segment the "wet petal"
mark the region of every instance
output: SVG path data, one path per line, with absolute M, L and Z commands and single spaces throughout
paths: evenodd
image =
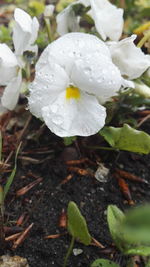
M 105 43 L 95 36 L 93 35 L 82 33 L 69 33 L 61 37 L 49 45 L 48 46 L 44 51 L 41 56 L 36 66 L 37 70 L 42 68 L 42 66 L 46 64 L 48 61 L 52 61 L 52 60 L 58 64 L 67 71 L 68 74 L 70 74 L 73 65 L 75 61 L 76 60 L 83 57 L 86 54 L 99 53 L 105 55 L 110 58 L 110 52 L 108 48 L 105 44 Z
M 0 85 L 7 85 L 10 81 L 11 79 L 17 75 L 17 72 L 18 64 L 16 56 L 14 54 L 6 44 L 0 44 Z
M 111 59 L 107 57 L 100 54 L 96 54 L 92 53 L 94 54 L 86 54 L 83 58 L 78 60 L 75 64 L 72 70 L 71 78 L 74 84 L 79 88 L 84 91 L 94 95 L 98 96 L 102 103 L 109 99 L 109 98 L 113 96 L 118 92 L 121 87 L 122 82 L 122 78 L 119 69 L 112 63 Z
M 21 71 L 19 71 L 18 76 L 12 79 L 7 86 L 4 91 L 3 95 L 1 99 L 2 105 L 6 108 L 10 110 L 13 110 L 15 107 L 18 101 L 19 96 L 22 82 L 22 78 Z
M 105 108 L 98 103 L 97 99 L 93 96 L 88 95 L 82 92 L 79 100 L 73 99 L 67 100 L 65 96 L 65 92 L 62 92 L 56 100 L 51 104 L 49 106 L 43 107 L 42 112 L 43 118 L 45 122 L 49 129 L 57 135 L 62 137 L 79 135 L 80 136 L 88 136 L 92 135 L 96 133 L 103 127 L 105 123 L 106 113 Z
M 106 40 L 107 37 L 111 39 L 112 40 L 117 41 L 121 37 L 123 28 L 123 9 L 118 8 L 114 5 L 113 5 L 107 0 L 100 0 L 102 1 L 96 0 L 90 0 L 91 4 L 92 18 L 94 19 L 95 25 L 95 26 L 97 30 L 101 36 L 103 40 Z
M 51 64 L 46 64 L 42 69 L 37 71 L 36 74 L 35 80 L 33 82 L 30 86 L 30 90 L 29 105 L 30 110 L 36 117 L 40 118 L 42 117 L 41 110 L 43 107 L 48 105 L 54 101 L 58 96 L 61 91 L 65 91 L 69 83 L 69 79 L 63 68 L 56 64 L 51 62 Z
M 142 52 L 141 49 L 136 47 L 134 43 L 135 38 L 136 40 L 136 35 L 132 35 L 131 37 L 127 38 L 124 39 L 118 42 L 108 42 L 108 44 L 112 57 L 112 59 L 115 65 L 119 68 L 122 75 L 129 79 L 135 79 L 141 76 L 150 66 L 150 57 Z

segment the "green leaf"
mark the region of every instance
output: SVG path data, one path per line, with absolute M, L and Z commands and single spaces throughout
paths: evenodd
M 133 244 L 137 244 L 141 246 L 150 246 L 150 205 L 148 204 L 146 205 L 142 205 L 138 207 L 131 209 L 126 213 L 125 219 L 123 223 L 123 226 L 125 237 L 128 243 Z
M 71 201 L 69 203 L 67 211 L 68 223 L 67 227 L 70 234 L 75 238 L 79 239 L 83 244 L 88 245 L 91 243 L 91 237 L 88 230 L 85 218 L 84 218 L 80 212 L 80 211 L 75 203 Z
M 91 267 L 121 267 L 119 265 L 112 261 L 105 259 L 99 259 L 95 260 L 92 264 Z
M 107 209 L 107 220 L 109 228 L 110 233 L 117 247 L 121 250 L 122 250 L 122 246 L 121 243 L 123 242 L 122 239 L 122 232 L 120 230 L 120 226 L 125 218 L 125 216 L 124 214 L 117 206 L 113 205 L 109 205 Z
M 75 136 L 71 137 L 65 137 L 63 138 L 65 146 L 69 146 L 70 145 L 75 141 L 77 137 Z
M 150 256 L 150 246 L 138 246 L 140 247 L 128 249 L 126 252 L 127 255 L 135 255 L 146 256 Z
M 8 179 L 4 187 L 4 191 L 3 196 L 5 201 L 5 198 L 9 190 L 15 176 L 17 168 L 17 159 L 18 155 L 21 145 L 21 143 L 20 143 L 17 149 L 15 157 L 15 164 L 13 169 L 9 177 L 8 178 Z
M 110 127 L 104 127 L 100 132 L 100 133 L 104 138 L 113 148 L 118 149 L 134 152 L 142 153 L 146 154 L 150 153 L 150 135 L 149 135 L 143 131 L 139 131 L 131 127 L 127 124 L 124 124 L 124 126 L 120 128 Z

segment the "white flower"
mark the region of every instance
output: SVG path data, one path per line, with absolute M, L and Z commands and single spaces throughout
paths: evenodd
M 46 17 L 51 17 L 52 16 L 54 12 L 55 6 L 51 4 L 45 6 L 44 15 Z
M 33 45 L 35 41 L 37 38 L 38 33 L 39 25 L 37 18 L 35 17 L 32 19 L 29 14 L 26 13 L 26 12 L 19 8 L 16 8 L 14 14 L 15 21 L 15 25 L 13 29 L 13 41 L 15 49 L 15 54 L 20 56 L 21 54 L 22 56 L 23 52 L 28 50 L 29 51 L 37 52 L 37 46 L 35 45 Z
M 98 98 L 102 104 L 111 97 L 115 95 L 117 91 L 121 88 L 121 85 L 125 83 L 123 78 L 122 78 L 119 70 L 112 62 L 109 50 L 103 41 L 92 35 L 83 33 L 68 33 L 50 44 L 43 52 L 36 66 L 36 75 L 34 80 L 30 87 L 29 107 L 31 112 L 37 117 L 43 119 L 50 130 L 61 137 L 78 135 L 81 136 L 88 136 L 96 133 L 105 125 L 106 112 L 105 108 L 99 103 Z
M 37 37 L 37 33 L 39 26 L 36 18 L 31 19 L 31 18 L 27 13 L 20 9 L 16 7 L 14 16 L 16 21 L 15 25 L 13 29 L 13 38 L 15 50 L 14 54 L 9 47 L 5 44 L 0 44 L 0 74 L 1 72 L 0 81 L 0 85 L 6 86 L 1 101 L 2 106 L 10 110 L 14 109 L 17 103 L 19 96 L 21 88 L 22 82 L 22 75 L 21 70 L 23 67 L 24 63 L 21 58 L 24 51 L 28 50 L 33 51 L 37 50 L 36 46 L 32 46 L 32 45 Z
M 0 85 L 6 86 L 3 95 L 1 99 L 1 104 L 2 102 L 3 107 L 7 108 L 11 110 L 16 106 L 18 99 L 21 86 L 21 72 L 19 63 L 16 56 L 15 55 L 6 44 L 0 44 L 0 74 L 1 72 L 0 81 Z
M 69 32 L 75 32 L 79 31 L 79 22 L 80 18 L 78 16 L 77 18 L 73 9 L 73 6 L 76 5 L 76 2 L 71 4 L 56 16 L 57 27 L 57 31 L 60 36 L 61 36 Z
M 89 15 L 93 18 L 95 25 L 96 28 L 98 32 L 101 36 L 104 41 L 107 37 L 114 41 L 117 41 L 121 37 L 123 28 L 123 9 L 119 8 L 112 4 L 107 0 L 79 0 L 72 3 L 65 9 L 59 14 L 58 14 L 56 18 L 57 22 L 57 32 L 61 35 L 65 34 L 71 31 L 79 31 L 79 26 L 80 16 L 76 17 L 72 7 L 78 4 L 83 4 L 85 7 L 90 6 L 91 8 L 87 15 Z
M 134 43 L 135 38 L 136 40 L 136 35 L 131 35 L 133 36 L 124 39 L 118 42 L 109 42 L 107 43 L 109 47 L 111 53 L 112 59 L 114 64 L 119 67 L 120 70 L 122 75 L 129 79 L 135 79 L 141 76 L 150 66 L 150 56 L 143 53 L 140 48 L 137 48 Z
M 118 41 L 120 38 L 122 34 L 124 20 L 123 22 L 123 9 L 119 8 L 112 4 L 107 0 L 90 0 L 91 4 L 91 13 L 95 23 L 95 26 L 97 30 L 101 36 L 103 40 L 106 40 L 107 37 L 114 41 Z

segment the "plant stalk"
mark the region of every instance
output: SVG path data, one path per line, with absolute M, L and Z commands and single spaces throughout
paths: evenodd
M 45 23 L 47 31 L 48 37 L 50 44 L 53 40 L 52 35 L 51 26 L 50 19 L 48 18 L 44 18 Z
M 144 44 L 145 42 L 149 40 L 150 36 L 150 32 L 149 30 L 139 42 L 137 45 L 138 48 L 141 48 Z
M 72 236 L 71 242 L 66 255 L 64 261 L 63 267 L 66 267 L 67 265 L 68 258 L 69 258 L 72 252 L 74 245 L 75 239 L 76 238 Z

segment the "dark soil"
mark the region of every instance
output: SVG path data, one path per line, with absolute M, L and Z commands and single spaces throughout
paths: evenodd
M 68 262 L 68 266 L 72 267 L 83 266 L 88 267 L 95 259 L 103 257 L 110 259 L 110 254 L 112 254 L 112 259 L 124 266 L 127 259 L 114 249 L 115 253 L 111 253 L 113 248 L 112 243 L 107 224 L 106 215 L 106 209 L 109 204 L 115 204 L 123 210 L 127 210 L 130 206 L 118 186 L 118 182 L 113 175 L 115 167 L 129 172 L 149 181 L 150 173 L 150 156 L 140 155 L 134 153 L 96 150 L 98 151 L 86 149 L 84 145 L 99 143 L 99 137 L 81 138 L 71 146 L 65 147 L 61 139 L 52 134 L 46 127 L 41 127 L 41 122 L 33 118 L 29 125 L 28 130 L 24 135 L 22 149 L 18 161 L 17 173 L 14 182 L 8 195 L 5 205 L 5 225 L 13 227 L 17 219 L 24 213 L 26 213 L 23 229 L 34 223 L 29 235 L 21 245 L 16 250 L 12 251 L 12 242 L 0 253 L 4 254 L 19 255 L 27 258 L 29 263 L 30 267 L 39 267 L 62 266 L 64 257 L 66 253 L 71 239 L 68 234 L 55 239 L 44 239 L 45 236 L 66 232 L 66 229 L 61 229 L 58 223 L 62 209 L 66 209 L 69 201 L 75 201 L 86 219 L 91 235 L 105 246 L 104 250 L 94 246 L 85 246 L 78 242 L 75 243 L 75 248 L 79 248 L 83 250 L 82 254 L 74 257 L 73 253 Z M 92 163 L 86 163 L 76 166 L 86 170 L 95 171 L 98 166 L 96 162 L 103 162 L 110 171 L 109 177 L 107 183 L 101 183 L 91 176 L 83 176 L 74 173 L 68 170 L 65 160 L 72 159 L 86 158 L 91 159 Z M 150 200 L 150 185 L 129 181 L 128 182 L 132 198 L 135 204 L 142 203 Z M 43 180 L 36 185 L 24 195 L 20 196 L 16 196 L 16 191 L 34 181 L 41 176 Z M 73 178 L 65 184 L 61 185 L 62 180 L 70 173 L 73 173 Z M 12 134 L 16 126 L 12 126 L 11 130 L 6 131 L 8 136 Z M 147 121 L 144 125 L 146 131 L 149 132 L 150 125 Z M 45 154 L 38 154 L 37 149 L 42 152 L 42 148 L 47 148 Z M 5 154 L 5 158 L 8 153 L 6 145 Z M 31 158 L 37 159 L 38 161 L 31 160 Z M 14 162 L 12 157 L 11 162 Z M 29 159 L 22 157 L 29 157 Z

